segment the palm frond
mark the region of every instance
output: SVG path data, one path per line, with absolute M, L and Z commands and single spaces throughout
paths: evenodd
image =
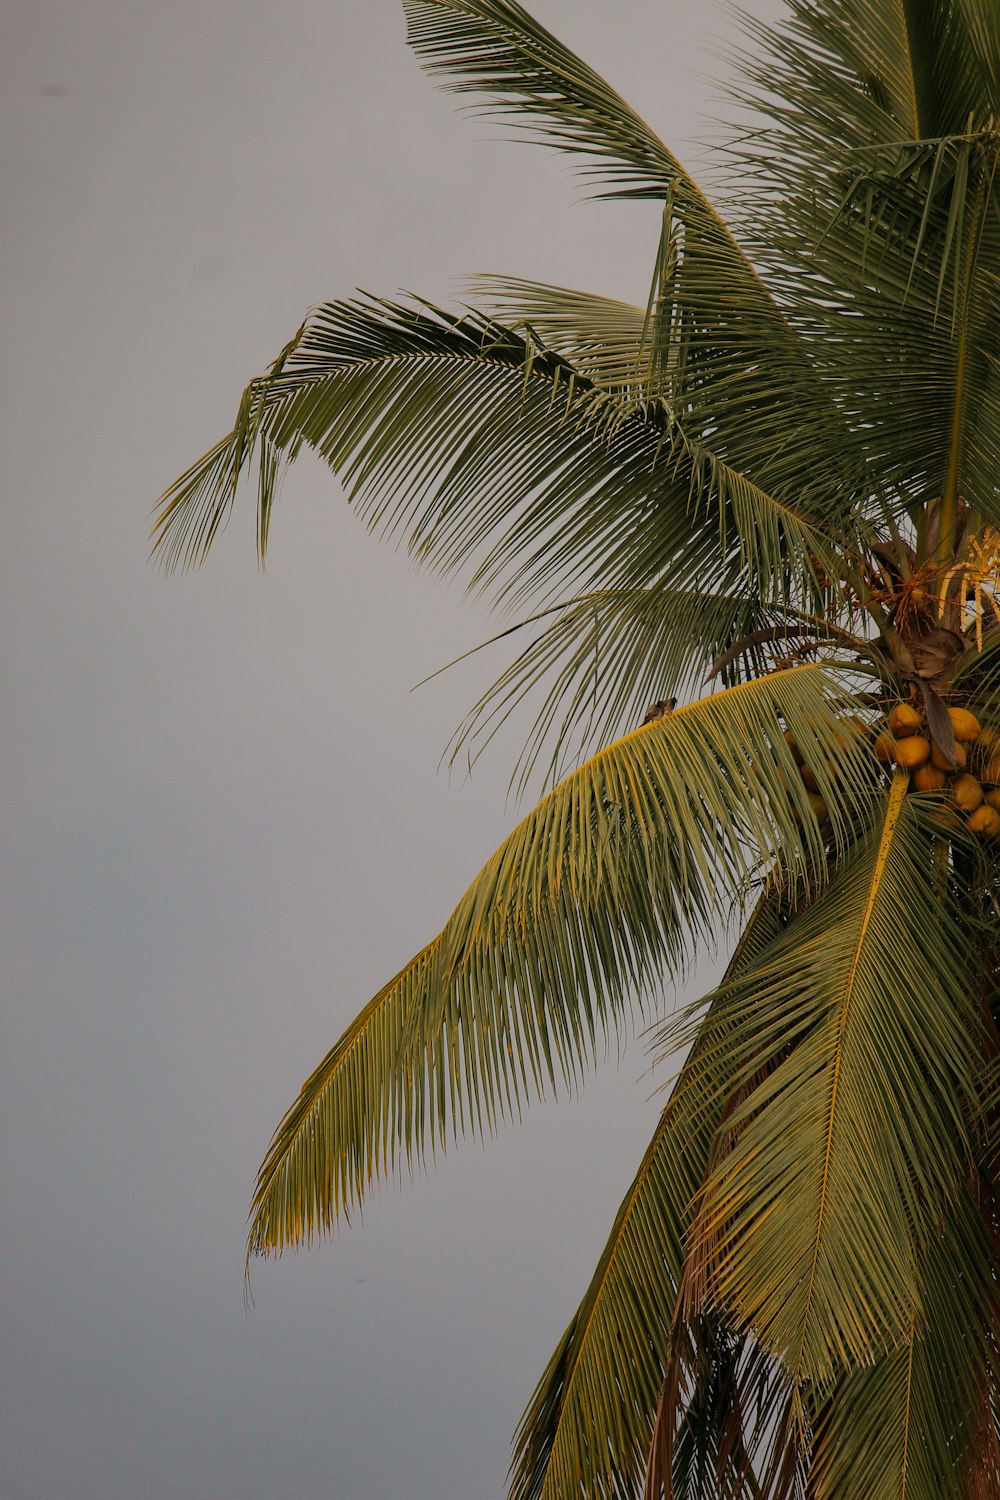
M 479 111 L 511 118 L 516 127 L 582 159 L 581 172 L 608 185 L 607 197 L 662 198 L 681 171 L 678 162 L 650 128 L 610 86 L 513 0 L 402 0 L 408 24 L 408 41 L 429 72 L 449 78 L 444 86 L 457 94 L 488 93 L 490 99 Z
M 755 49 L 740 54 L 737 61 L 761 84 L 771 69 L 769 99 L 781 106 L 803 110 L 803 134 L 797 149 L 803 159 L 808 153 L 817 167 L 857 143 L 915 141 L 963 129 L 976 102 L 977 85 L 970 79 L 969 54 L 950 79 L 934 79 L 929 62 L 945 34 L 962 47 L 958 5 L 910 5 L 891 0 L 829 0 L 814 4 L 790 0 L 789 15 L 770 27 L 744 12 L 740 20 Z M 935 82 L 968 90 L 963 104 L 949 115 L 946 100 L 933 94 Z M 827 115 L 830 136 L 825 155 L 819 138 L 818 119 L 822 111 Z
M 607 1032 L 623 1025 L 646 992 L 681 973 L 693 939 L 713 941 L 759 866 L 780 860 L 789 878 L 823 883 L 827 837 L 842 845 L 871 797 L 874 760 L 863 740 L 845 745 L 839 715 L 851 702 L 817 666 L 803 666 L 733 687 L 632 732 L 595 756 L 545 798 L 516 828 L 476 878 L 441 932 L 368 1005 L 306 1083 L 275 1134 L 260 1173 L 251 1216 L 249 1252 L 266 1253 L 309 1242 L 364 1196 L 370 1181 L 420 1157 L 427 1145 L 466 1131 L 480 1133 L 520 1110 L 526 1098 L 576 1083 Z M 833 821 L 828 835 L 820 831 L 784 734 L 787 730 L 816 769 Z
M 974 57 L 984 100 L 993 118 L 1000 118 L 1000 13 L 992 0 L 960 0 L 959 10 L 966 28 L 969 49 Z
M 412 42 L 426 67 L 452 80 L 452 90 L 486 95 L 481 111 L 509 118 L 556 147 L 596 159 L 595 174 L 611 184 L 608 196 L 652 197 L 664 203 L 663 231 L 656 261 L 653 302 L 657 334 L 650 351 L 660 380 L 669 375 L 671 405 L 689 415 L 692 435 L 710 444 L 720 457 L 787 502 L 797 495 L 805 508 L 838 513 L 842 525 L 864 512 L 872 484 L 861 459 L 851 462 L 850 431 L 786 313 L 721 215 L 678 161 L 603 81 L 511 0 L 404 0 Z
M 880 485 L 895 495 L 896 514 L 940 494 L 952 514 L 959 495 L 992 519 L 1000 506 L 996 476 L 1000 450 L 1000 392 L 993 355 L 999 337 L 997 268 L 1000 251 L 997 168 L 1000 139 L 960 3 L 903 7 L 893 0 L 869 6 L 856 0 L 834 0 L 817 6 L 794 4 L 792 22 L 772 30 L 747 23 L 758 46 L 754 56 L 741 59 L 740 103 L 764 110 L 772 121 L 732 153 L 739 182 L 757 184 L 743 199 L 739 217 L 755 257 L 828 385 Z
M 767 672 L 771 657 L 790 652 L 814 660 L 833 649 L 845 656 L 845 640 L 852 654 L 857 643 L 845 632 L 838 634 L 822 621 L 768 609 L 752 596 L 658 587 L 650 589 L 603 590 L 571 599 L 500 633 L 484 646 L 536 625 L 539 631 L 471 709 L 453 737 L 447 753 L 452 766 L 462 757 L 471 765 L 530 697 L 533 705 L 532 728 L 510 779 L 518 797 L 525 792 L 537 767 L 544 767 L 545 781 L 551 785 L 583 757 L 640 723 L 649 704 L 664 700 L 690 698 L 716 673 L 725 685 Z M 863 671 L 855 654 L 849 664 L 857 673 Z
M 515 604 L 527 594 L 600 580 L 602 586 L 684 585 L 705 576 L 734 580 L 747 571 L 763 595 L 785 596 L 794 580 L 814 578 L 817 565 L 835 575 L 841 566 L 834 538 L 795 505 L 779 501 L 692 439 L 663 403 L 624 403 L 595 386 L 564 359 L 474 312 L 456 319 L 427 305 L 412 307 L 374 300 L 326 304 L 314 312 L 269 373 L 247 387 L 232 434 L 184 474 L 164 496 L 156 526 L 156 546 L 168 567 L 200 562 L 232 507 L 242 474 L 259 458 L 258 536 L 265 542 L 278 474 L 306 443 L 340 476 L 355 507 L 373 529 L 405 542 L 420 561 L 444 571 L 470 567 L 472 588 L 492 588 Z
M 751 94 L 739 83 L 733 92 L 747 103 L 765 104 L 764 117 L 786 127 L 792 152 L 790 168 L 820 181 L 830 168 L 871 147 L 929 141 L 979 128 L 998 114 L 995 91 L 997 22 L 990 0 L 946 0 L 932 4 L 895 0 L 789 0 L 790 16 L 768 26 L 744 12 L 740 20 L 753 48 L 736 54 L 737 73 L 753 86 Z
M 606 391 L 627 396 L 652 394 L 652 369 L 644 308 L 594 293 L 492 274 L 472 278 L 469 290 L 475 302 L 508 327 L 527 329 L 543 347 L 557 351 L 585 376 Z
M 530 737 L 512 775 L 521 794 L 540 759 L 547 752 L 546 779 L 553 780 L 564 774 L 566 760 L 588 753 L 639 723 L 648 704 L 662 699 L 681 698 L 703 682 L 717 653 L 761 618 L 753 601 L 701 591 L 660 589 L 602 591 L 568 601 L 479 700 L 455 734 L 449 751 L 452 764 L 464 752 L 474 761 L 512 712 L 548 678 L 552 678 L 545 696 L 536 707 Z
M 967 1500 L 969 1474 L 989 1453 L 980 1424 L 983 1389 L 995 1389 L 998 1376 L 998 1303 L 993 1266 L 994 1251 L 973 1195 L 963 1184 L 935 1233 L 914 1255 L 922 1312 L 903 1342 L 868 1367 L 852 1371 L 839 1382 L 817 1418 L 810 1473 L 815 1494 L 825 1500 L 905 1496 L 907 1500 Z
M 708 1178 L 699 1217 L 707 1259 L 706 1295 L 738 1325 L 747 1328 L 796 1380 L 830 1381 L 841 1368 L 872 1360 L 905 1339 L 922 1306 L 911 1246 L 932 1237 L 951 1206 L 973 1152 L 966 1110 L 979 1107 L 966 1094 L 981 1042 L 974 930 L 958 897 L 943 884 L 933 836 L 906 790 L 906 775 L 896 777 L 879 826 L 760 968 L 735 986 L 728 1020 L 742 1031 L 741 1042 L 729 1028 L 718 1045 L 740 1052 L 748 1078 L 771 1056 L 776 1066 L 730 1119 L 731 1145 Z
M 588 1290 L 538 1384 L 515 1437 L 509 1500 L 553 1500 L 570 1493 L 634 1496 L 643 1477 L 674 1314 L 691 1205 L 702 1179 L 722 1107 L 704 1086 L 697 1043 L 676 1082 L 636 1176 L 622 1204 Z M 738 975 L 781 931 L 773 892 L 760 898 L 727 970 L 727 977 Z

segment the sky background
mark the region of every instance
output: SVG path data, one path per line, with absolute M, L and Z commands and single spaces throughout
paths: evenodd
M 570 1100 L 537 1108 L 494 1143 L 462 1143 L 415 1185 L 383 1190 L 360 1222 L 320 1249 L 256 1266 L 252 1312 L 241 1300 L 245 1219 L 256 1168 L 283 1109 L 356 1011 L 431 935 L 517 815 L 505 795 L 515 738 L 486 755 L 470 782 L 437 766 L 452 729 L 508 656 L 500 647 L 411 694 L 416 682 L 492 632 L 491 619 L 363 530 L 328 473 L 306 458 L 289 474 L 274 521 L 266 574 L 256 569 L 252 492 L 200 573 L 165 579 L 147 562 L 149 514 L 159 491 L 230 426 L 242 386 L 272 360 L 312 304 L 363 288 L 457 302 L 465 275 L 494 270 L 645 301 L 656 247 L 657 206 L 585 204 L 563 158 L 501 141 L 501 128 L 466 118 L 418 69 L 396 1 L 7 0 L 0 68 L 3 533 L 4 809 L 0 1469 L 5 1500 L 185 1500 L 330 1495 L 340 1500 L 484 1500 L 503 1494 L 511 1431 L 586 1285 L 659 1109 L 641 1040 Z M 696 167 L 719 68 L 706 45 L 734 34 L 721 12 L 683 0 L 534 0 L 534 13 L 597 69 Z M 752 0 L 755 15 L 774 17 L 778 0 Z

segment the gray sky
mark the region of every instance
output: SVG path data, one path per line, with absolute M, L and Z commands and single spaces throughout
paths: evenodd
M 584 1288 L 656 1117 L 641 1043 L 596 1077 L 582 1100 L 538 1109 L 487 1149 L 466 1142 L 415 1186 L 387 1190 L 335 1244 L 256 1269 L 256 1310 L 244 1316 L 241 1285 L 245 1216 L 256 1167 L 283 1108 L 356 1010 L 432 933 L 516 816 L 504 796 L 513 740 L 482 761 L 471 784 L 437 771 L 441 748 L 503 654 L 477 661 L 410 695 L 414 682 L 491 632 L 490 620 L 362 531 L 328 474 L 304 460 L 286 481 L 265 576 L 255 568 L 251 495 L 201 574 L 164 580 L 146 562 L 146 528 L 157 492 L 229 427 L 243 383 L 272 359 L 313 303 L 364 288 L 455 300 L 464 275 L 492 269 L 645 300 L 659 226 L 655 205 L 585 205 L 562 160 L 498 141 L 499 129 L 461 117 L 406 50 L 397 1 L 7 0 L 2 72 L 4 423 L 5 982 L 2 1052 L 2 1491 L 9 1500 L 256 1500 L 322 1494 L 345 1500 L 482 1500 L 502 1494 L 513 1427 Z M 597 68 L 678 148 L 698 134 L 712 105 L 706 39 L 726 35 L 719 15 L 683 0 L 534 0 L 534 13 Z

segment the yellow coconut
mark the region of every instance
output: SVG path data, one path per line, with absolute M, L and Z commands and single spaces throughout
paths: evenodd
M 971 812 L 980 806 L 983 801 L 983 792 L 980 784 L 973 775 L 963 774 L 957 777 L 952 785 L 952 797 L 957 806 L 966 812 Z
M 984 793 L 984 802 L 990 806 L 1000 811 L 1000 790 L 991 790 Z
M 875 754 L 883 764 L 892 764 L 896 758 L 896 741 L 887 729 L 879 734 L 874 743 Z
M 971 742 L 977 740 L 981 734 L 981 727 L 977 718 L 969 711 L 960 707 L 950 707 L 948 711 L 956 741 Z
M 938 791 L 943 789 L 947 783 L 947 776 L 945 772 L 929 762 L 916 769 L 912 777 L 912 785 L 915 790 L 923 792 Z
M 914 769 L 925 763 L 931 755 L 931 746 L 928 740 L 922 736 L 914 734 L 909 734 L 898 740 L 895 747 L 895 757 L 898 764 L 909 769 Z
M 941 803 L 933 804 L 928 814 L 928 820 L 938 832 L 950 837 L 961 825 L 961 821 L 956 811 Z
M 1000 750 L 993 752 L 986 762 L 981 773 L 981 779 L 992 785 L 1000 785 Z
M 784 738 L 790 749 L 793 757 L 800 764 L 803 758 L 796 743 L 793 734 L 789 729 L 784 732 Z
M 922 717 L 918 711 L 909 704 L 897 703 L 889 714 L 888 719 L 889 727 L 897 738 L 915 735 L 920 730 L 922 723 Z
M 854 742 L 867 734 L 869 726 L 858 715 L 849 715 L 840 720 L 834 732 L 834 739 L 839 746 L 847 748 Z
M 800 768 L 802 779 L 805 785 L 810 792 L 819 794 L 820 788 L 815 776 L 807 764 L 803 764 Z
M 995 751 L 1000 750 L 1000 730 L 992 726 L 988 725 L 982 728 L 977 742 L 977 749 L 981 755 L 988 756 L 992 755 Z
M 967 826 L 970 831 L 984 835 L 995 835 L 1000 832 L 1000 811 L 985 802 L 971 812 L 967 820 Z
M 931 752 L 931 763 L 940 770 L 950 770 L 954 769 L 960 771 L 964 769 L 967 763 L 967 754 L 962 744 L 956 741 L 955 748 L 955 759 L 954 766 L 949 762 L 943 753 L 937 746 L 933 746 Z
M 771 778 L 775 778 L 786 794 L 791 792 L 791 781 L 782 768 L 771 763 L 767 768 Z M 765 770 L 757 762 L 750 762 L 749 770 L 752 777 L 759 781 L 765 781 Z
M 808 798 L 810 807 L 816 819 L 819 823 L 823 823 L 828 818 L 828 810 L 827 805 L 822 797 L 816 793 L 810 792 Z

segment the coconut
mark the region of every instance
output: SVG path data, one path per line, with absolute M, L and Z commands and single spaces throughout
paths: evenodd
M 820 788 L 815 776 L 807 764 L 803 764 L 800 768 L 802 779 L 808 790 L 812 793 L 820 793 Z
M 928 816 L 928 820 L 938 832 L 950 837 L 962 824 L 958 814 L 955 810 L 940 802 L 932 803 Z
M 928 740 L 922 736 L 914 734 L 908 734 L 903 738 L 898 740 L 895 747 L 895 757 L 898 764 L 909 769 L 914 769 L 925 763 L 931 755 L 931 746 Z
M 1000 790 L 991 790 L 984 793 L 984 802 L 990 806 L 1000 811 Z
M 989 756 L 1000 749 L 1000 730 L 988 725 L 982 728 L 977 743 L 977 749 L 982 755 Z
M 971 812 L 967 820 L 967 826 L 970 831 L 985 835 L 995 835 L 1000 832 L 1000 811 L 985 802 Z
M 780 766 L 776 765 L 771 761 L 766 768 L 755 762 L 751 761 L 749 765 L 749 770 L 751 777 L 759 781 L 765 781 L 774 777 L 787 795 L 791 793 L 791 781 Z
M 839 720 L 838 726 L 834 733 L 834 739 L 840 747 L 847 748 L 854 742 L 868 733 L 868 726 L 864 720 L 857 715 L 849 715 Z
M 1000 785 L 1000 749 L 992 753 L 983 768 L 981 780 L 994 785 Z
M 909 704 L 897 703 L 889 714 L 888 719 L 889 727 L 897 738 L 915 735 L 920 730 L 922 723 L 922 715 Z
M 828 814 L 828 810 L 827 805 L 822 797 L 816 793 L 810 792 L 808 798 L 810 807 L 817 822 L 822 823 L 827 820 Z
M 960 707 L 950 707 L 947 711 L 957 741 L 970 742 L 977 740 L 981 733 L 981 727 L 977 718 L 969 711 Z
M 923 792 L 941 791 L 946 786 L 948 778 L 945 772 L 929 762 L 927 762 L 916 769 L 912 778 L 912 784 L 915 790 Z
M 883 764 L 892 764 L 896 758 L 896 741 L 887 729 L 879 734 L 874 742 L 875 754 Z
M 967 763 L 967 754 L 962 744 L 956 741 L 955 748 L 955 760 L 953 765 L 948 760 L 938 746 L 933 746 L 931 752 L 931 760 L 933 765 L 942 770 L 963 770 Z
M 981 785 L 973 776 L 966 774 L 957 776 L 952 785 L 952 797 L 957 806 L 967 812 L 971 812 L 980 806 L 983 801 L 983 793 Z

